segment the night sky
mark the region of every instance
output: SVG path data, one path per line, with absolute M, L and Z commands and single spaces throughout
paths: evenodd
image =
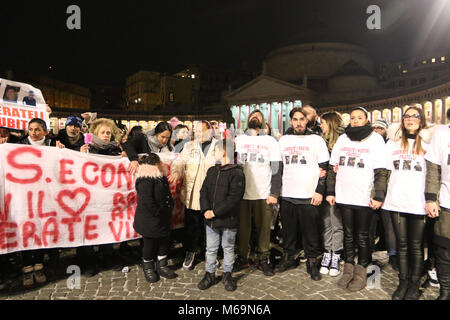
M 245 67 L 249 70 L 258 71 L 266 54 L 292 38 L 301 35 L 307 25 L 312 22 L 315 14 L 334 31 L 366 47 L 377 61 L 391 61 L 438 52 L 450 52 L 450 0 L 334 0 L 330 1 L 274 0 L 184 0 L 68 1 L 12 1 L 0 4 L 0 35 L 2 39 L 0 66 L 0 75 L 10 69 L 48 75 L 48 67 L 53 66 L 53 75 L 59 79 L 87 86 L 98 84 L 123 85 L 126 77 L 141 69 L 172 73 L 180 70 L 189 63 L 237 68 Z M 81 7 L 81 30 L 69 31 L 66 27 L 66 7 L 75 3 Z M 368 30 L 366 26 L 366 8 L 372 4 L 380 5 L 382 18 L 381 30 Z

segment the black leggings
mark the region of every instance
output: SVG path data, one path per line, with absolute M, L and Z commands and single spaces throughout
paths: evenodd
M 143 259 L 147 261 L 154 260 L 156 260 L 157 256 L 167 256 L 167 255 L 169 251 L 170 239 L 169 237 L 161 238 L 151 238 L 143 237 L 143 243 L 144 241 L 143 250 Z
M 397 240 L 397 254 L 399 261 L 399 279 L 410 279 L 413 281 L 419 281 L 421 277 L 424 263 L 424 247 L 423 249 L 425 226 L 425 217 L 421 215 L 408 214 L 404 213 L 392 212 L 392 221 Z
M 367 207 L 359 207 L 340 205 L 344 232 L 344 240 L 345 262 L 348 263 L 354 264 L 355 252 L 355 243 L 358 248 L 358 263 L 364 267 L 367 267 L 371 260 L 371 252 L 369 244 L 369 229 L 373 213 L 371 209 Z M 356 234 L 356 243 L 354 240 L 354 234 Z
M 204 216 L 201 211 L 192 210 L 185 208 L 184 223 L 184 237 L 183 246 L 185 247 L 186 251 L 193 252 L 197 251 L 199 249 L 204 249 L 206 246 L 205 225 Z

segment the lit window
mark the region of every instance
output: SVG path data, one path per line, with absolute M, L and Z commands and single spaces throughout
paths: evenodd
M 193 74 L 191 75 L 192 79 L 195 79 L 195 74 Z
M 432 58 L 431 62 L 434 63 L 436 62 L 436 59 L 434 58 Z
M 401 72 L 406 73 L 408 72 L 408 71 L 406 69 Z
M 443 55 L 441 58 L 441 61 L 445 61 L 446 59 L 445 55 L 444 57 Z
M 424 64 L 427 64 L 427 61 L 425 60 L 421 62 Z

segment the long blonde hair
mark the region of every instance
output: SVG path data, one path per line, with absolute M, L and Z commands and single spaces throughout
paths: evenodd
M 321 135 L 326 142 L 330 151 L 331 151 L 340 135 L 343 133 L 344 123 L 341 114 L 332 110 L 331 112 L 327 112 L 322 115 L 321 119 L 325 120 L 328 127 L 328 132 Z

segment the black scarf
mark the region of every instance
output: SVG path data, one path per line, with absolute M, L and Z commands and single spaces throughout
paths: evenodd
M 351 141 L 361 141 L 369 136 L 373 131 L 373 129 L 369 122 L 365 125 L 360 127 L 352 127 L 351 128 L 350 123 L 345 130 L 346 135 L 350 138 Z

